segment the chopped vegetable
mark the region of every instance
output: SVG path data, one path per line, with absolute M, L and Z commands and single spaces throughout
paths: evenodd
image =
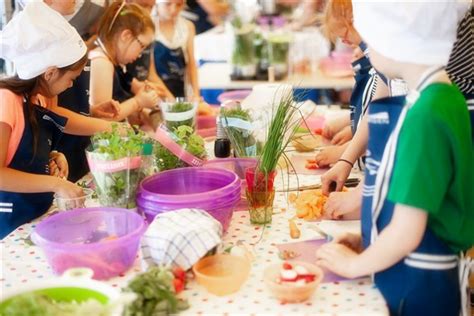
M 289 201 L 295 205 L 296 209 L 296 216 L 299 218 L 303 218 L 306 220 L 312 220 L 321 218 L 323 214 L 323 209 L 325 202 L 326 204 L 327 197 L 323 195 L 321 189 L 315 190 L 309 190 L 301 192 L 297 195 L 295 193 L 291 193 L 289 197 Z
M 300 231 L 293 219 L 290 219 L 289 222 L 290 237 L 293 239 L 298 239 L 300 236 Z

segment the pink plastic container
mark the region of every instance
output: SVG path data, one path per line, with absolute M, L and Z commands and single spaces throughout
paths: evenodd
M 36 245 L 42 248 L 55 274 L 61 274 L 67 269 L 77 267 L 84 267 L 91 268 L 94 272 L 93 278 L 102 280 L 111 278 L 127 271 L 132 265 L 137 255 L 140 239 L 146 228 L 146 223 L 140 215 L 130 210 L 115 208 L 96 207 L 73 210 L 56 214 L 45 219 L 37 225 L 32 235 L 32 239 Z
M 230 223 L 234 209 L 240 200 L 241 188 L 241 182 L 239 178 L 235 173 L 225 170 L 213 168 L 181 168 L 158 173 L 146 178 L 141 182 L 137 196 L 137 204 L 138 210 L 146 216 L 148 222 L 151 222 L 156 215 L 165 212 L 183 208 L 196 208 L 205 210 L 222 224 L 224 231 L 226 231 Z
M 227 91 L 220 94 L 217 99 L 220 103 L 231 100 L 232 101 L 241 101 L 247 97 L 252 91 L 253 90 L 234 90 L 232 91 Z

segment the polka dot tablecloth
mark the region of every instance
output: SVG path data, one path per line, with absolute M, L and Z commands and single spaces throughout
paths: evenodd
M 220 297 L 210 294 L 192 279 L 183 293 L 192 307 L 180 314 L 187 315 L 211 314 L 216 315 L 241 314 L 304 315 L 389 315 L 384 300 L 369 278 L 321 284 L 311 299 L 301 304 L 283 304 L 273 298 L 263 282 L 263 270 L 270 264 L 281 262 L 275 244 L 293 242 L 289 235 L 288 219 L 294 216 L 294 211 L 287 201 L 287 193 L 278 192 L 275 196 L 273 223 L 262 227 L 250 225 L 247 211 L 235 212 L 229 229 L 223 240 L 224 248 L 240 241 L 253 248 L 255 256 L 249 277 L 238 292 L 224 297 Z M 29 236 L 36 223 L 24 224 L 0 242 L 0 250 L 2 255 L 0 275 L 0 284 L 3 292 L 14 287 L 54 277 L 52 272 L 40 248 L 29 244 Z M 107 281 L 111 286 L 119 288 L 125 286 L 130 278 L 142 270 L 138 257 L 134 265 L 126 274 Z M 321 238 L 310 226 L 316 223 L 299 221 L 297 223 L 301 231 L 301 236 L 298 240 Z M 293 187 L 297 185 L 296 176 L 284 176 L 277 179 L 277 187 Z M 299 185 L 315 184 L 320 178 L 313 176 L 298 176 Z

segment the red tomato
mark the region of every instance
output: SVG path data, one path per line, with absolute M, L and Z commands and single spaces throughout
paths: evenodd
M 184 289 L 185 284 L 183 283 L 185 282 L 180 279 L 176 278 L 173 281 L 173 285 L 175 290 L 175 294 L 176 292 L 177 294 L 183 291 Z

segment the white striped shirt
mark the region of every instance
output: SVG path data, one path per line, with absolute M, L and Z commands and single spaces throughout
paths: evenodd
M 473 15 L 474 7 L 471 7 L 458 25 L 457 34 L 457 39 L 454 44 L 446 70 L 450 78 L 460 89 L 464 95 L 474 94 L 474 19 Z

